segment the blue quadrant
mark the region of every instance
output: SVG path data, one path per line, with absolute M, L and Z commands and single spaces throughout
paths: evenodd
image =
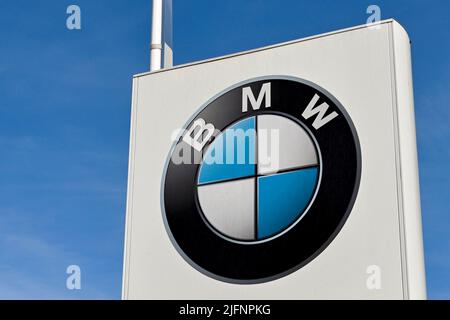
M 269 237 L 282 231 L 296 220 L 304 211 L 312 198 L 318 178 L 318 168 L 316 167 L 291 172 L 258 178 L 258 202 L 257 233 L 258 239 Z
M 199 172 L 198 183 L 203 184 L 246 177 L 255 175 L 255 146 L 256 142 L 255 121 L 255 117 L 251 117 L 243 120 L 229 127 L 219 136 L 215 140 L 209 148 L 204 156 L 202 165 Z

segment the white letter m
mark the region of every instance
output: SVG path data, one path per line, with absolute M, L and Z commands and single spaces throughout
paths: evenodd
M 242 112 L 248 112 L 248 102 L 249 100 L 253 110 L 259 110 L 262 104 L 263 100 L 265 100 L 265 108 L 271 107 L 271 83 L 269 82 L 263 84 L 260 91 L 257 100 L 255 97 L 251 88 L 252 87 L 247 87 L 243 88 L 242 93 Z

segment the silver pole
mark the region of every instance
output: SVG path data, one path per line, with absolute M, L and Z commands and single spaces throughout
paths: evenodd
M 163 0 L 153 0 L 152 17 L 152 23 L 150 55 L 150 71 L 160 70 L 162 66 L 162 51 L 163 47 L 162 42 L 163 8 Z

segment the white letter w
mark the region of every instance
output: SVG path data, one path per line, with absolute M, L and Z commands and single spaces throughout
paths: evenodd
M 325 102 L 316 107 L 319 97 L 316 93 L 302 114 L 304 119 L 308 119 L 314 115 L 318 114 L 314 120 L 313 126 L 316 130 L 320 128 L 338 116 L 339 113 L 333 112 L 326 116 L 325 115 L 329 107 L 329 105 Z

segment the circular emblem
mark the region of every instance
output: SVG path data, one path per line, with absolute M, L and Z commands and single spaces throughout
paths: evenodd
M 242 83 L 227 90 L 204 105 L 185 126 L 172 148 L 164 172 L 162 190 L 162 208 L 167 231 L 174 245 L 183 257 L 196 269 L 213 278 L 232 283 L 261 283 L 284 276 L 304 266 L 324 250 L 341 229 L 351 211 L 359 185 L 361 165 L 359 141 L 353 125 L 343 106 L 325 90 L 307 81 L 288 77 L 265 77 Z

